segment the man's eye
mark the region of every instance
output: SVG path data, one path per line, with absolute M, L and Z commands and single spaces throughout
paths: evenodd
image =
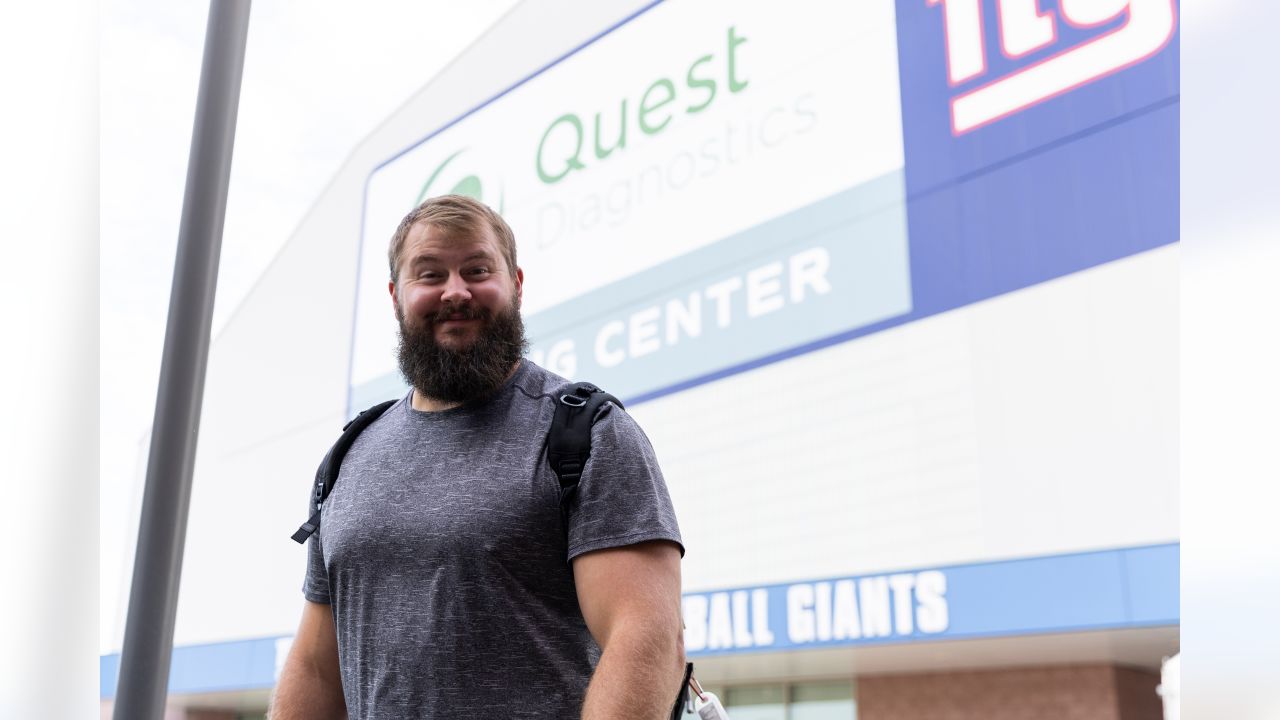
M 478 267 L 472 268 L 469 272 L 473 275 L 484 275 L 489 273 L 489 269 L 486 267 Z

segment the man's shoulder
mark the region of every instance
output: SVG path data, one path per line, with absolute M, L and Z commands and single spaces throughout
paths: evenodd
M 554 403 L 573 385 L 583 380 L 570 380 L 539 366 L 528 359 L 524 359 L 521 373 L 517 376 L 517 383 L 526 395 L 543 397 L 549 399 Z M 609 414 L 610 409 L 615 407 L 613 402 L 604 402 L 597 411 L 595 417 L 598 420 Z M 610 388 L 597 386 L 607 394 Z M 617 414 L 625 415 L 625 410 Z M 617 405 L 618 409 L 622 409 L 621 405 Z
M 524 359 L 515 379 L 515 385 L 526 395 L 534 397 L 558 398 L 564 389 L 574 382 L 540 366 L 526 358 Z

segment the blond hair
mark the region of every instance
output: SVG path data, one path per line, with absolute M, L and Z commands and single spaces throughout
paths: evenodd
M 397 282 L 400 256 L 409 233 L 416 224 L 423 223 L 450 231 L 478 233 L 486 223 L 499 243 L 510 273 L 514 275 L 517 267 L 514 234 L 509 226 L 501 216 L 484 203 L 469 197 L 460 195 L 444 195 L 427 199 L 403 218 L 391 240 L 388 253 L 391 282 Z

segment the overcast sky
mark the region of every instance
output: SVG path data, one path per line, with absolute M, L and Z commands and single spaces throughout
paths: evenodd
M 124 611 L 150 424 L 154 407 L 209 2 L 171 2 L 164 0 L 104 0 L 101 6 L 100 122 L 101 230 L 101 651 L 117 650 L 122 640 Z M 516 3 L 512 0 L 338 2 L 334 1 L 258 0 L 252 8 L 214 318 L 214 337 L 353 149 L 367 135 Z

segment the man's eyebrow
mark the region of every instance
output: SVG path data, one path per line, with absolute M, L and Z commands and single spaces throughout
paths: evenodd
M 416 265 L 426 263 L 441 262 L 441 260 L 437 255 L 429 254 L 421 254 L 410 258 L 409 265 Z M 473 253 L 467 256 L 463 259 L 463 263 L 479 260 L 487 260 L 491 261 L 495 260 L 494 256 L 487 251 L 482 250 Z

